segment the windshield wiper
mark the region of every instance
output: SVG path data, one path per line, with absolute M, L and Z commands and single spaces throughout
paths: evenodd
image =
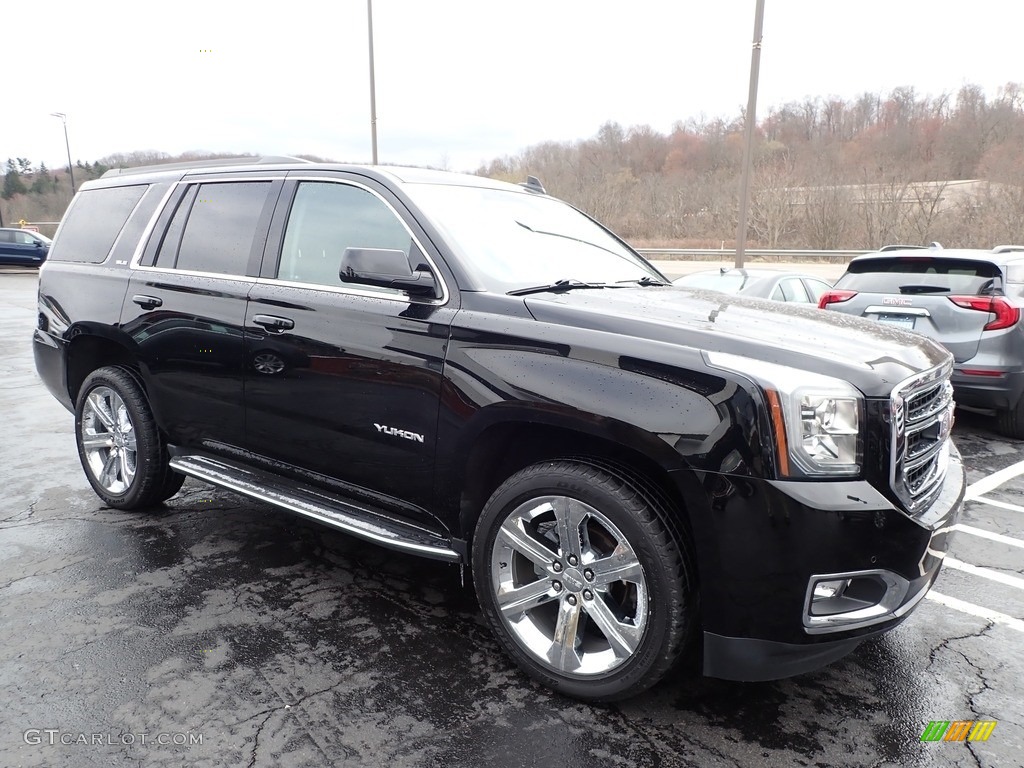
M 638 279 L 625 280 L 617 281 L 618 284 L 627 283 L 635 283 L 640 286 L 645 287 L 651 286 L 654 287 L 663 287 L 670 284 L 649 276 L 644 276 Z
M 599 283 L 589 283 L 573 279 L 561 279 L 549 284 L 512 290 L 507 292 L 507 295 L 520 296 L 534 293 L 547 292 L 563 292 L 578 289 L 599 289 L 609 287 L 605 284 Z
M 900 293 L 905 294 L 943 293 L 948 293 L 951 289 L 947 287 L 928 285 L 905 285 L 899 287 Z

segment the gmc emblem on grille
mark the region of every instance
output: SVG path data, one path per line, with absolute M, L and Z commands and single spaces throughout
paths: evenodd
M 912 299 L 903 297 L 883 297 L 883 305 L 909 306 L 913 303 Z
M 946 408 L 942 413 L 940 419 L 939 440 L 944 441 L 948 438 L 953 425 L 954 417 L 951 408 Z

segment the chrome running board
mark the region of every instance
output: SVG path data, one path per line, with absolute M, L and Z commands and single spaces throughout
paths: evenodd
M 381 546 L 429 558 L 450 562 L 460 562 L 461 558 L 449 539 L 417 526 L 390 518 L 385 515 L 329 495 L 303 483 L 285 479 L 225 460 L 199 455 L 180 455 L 170 458 L 170 469 L 180 473 L 273 505 Z

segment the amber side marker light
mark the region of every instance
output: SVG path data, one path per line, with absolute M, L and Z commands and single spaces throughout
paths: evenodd
M 785 477 L 790 475 L 788 445 L 784 418 L 778 392 L 774 390 L 765 390 L 768 401 L 769 409 L 776 440 L 780 474 Z

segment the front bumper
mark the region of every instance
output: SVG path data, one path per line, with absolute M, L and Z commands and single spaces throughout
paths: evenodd
M 846 655 L 865 639 L 896 627 L 919 604 L 936 578 L 947 547 L 949 531 L 959 517 L 965 486 L 964 471 L 958 450 L 952 445 L 947 471 L 935 500 L 913 518 L 865 481 L 807 483 L 758 480 L 724 475 L 704 475 L 702 498 L 688 500 L 696 548 L 701 589 L 704 673 L 709 676 L 746 681 L 775 679 L 810 671 Z M 852 602 L 848 611 L 834 610 L 823 616 L 812 604 L 815 581 L 850 576 L 877 579 L 882 585 L 877 598 Z

